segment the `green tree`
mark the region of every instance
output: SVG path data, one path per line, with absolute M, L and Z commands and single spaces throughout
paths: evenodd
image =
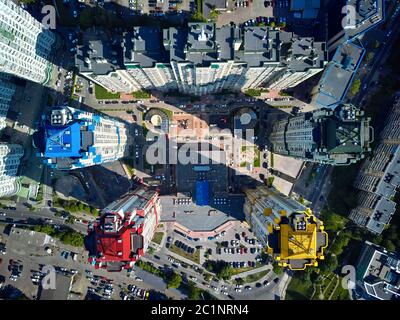
M 328 254 L 325 259 L 325 260 L 321 262 L 320 267 L 321 272 L 325 274 L 328 274 L 334 271 L 338 266 L 338 261 L 336 256 L 331 254 Z
M 382 242 L 382 246 L 388 250 L 388 251 L 392 252 L 396 251 L 396 247 L 392 241 L 388 239 L 386 239 Z
M 191 300 L 198 300 L 200 299 L 200 295 L 202 291 L 200 288 L 196 287 L 196 286 L 193 282 L 189 282 L 189 284 L 188 289 L 189 287 L 188 298 Z
M 350 91 L 351 95 L 355 96 L 356 95 L 360 92 L 361 86 L 361 80 L 359 79 L 355 79 L 357 80 L 354 80 L 352 85 L 350 89 Z
M 178 288 L 182 282 L 182 277 L 178 274 L 174 272 L 169 276 L 167 278 L 167 287 L 170 288 Z
M 280 266 L 279 266 L 275 263 L 273 263 L 273 272 L 278 275 L 281 275 L 283 273 L 284 269 Z

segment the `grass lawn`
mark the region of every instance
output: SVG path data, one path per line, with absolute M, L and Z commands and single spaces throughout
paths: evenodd
M 170 251 L 179 255 L 194 262 L 198 264 L 200 263 L 200 251 L 196 249 L 194 253 L 192 254 L 190 254 L 183 250 L 179 248 L 174 244 L 172 244 L 169 249 Z
M 95 84 L 95 95 L 96 99 L 120 99 L 120 93 L 111 93 L 106 90 L 106 89 L 99 85 Z
M 235 269 L 232 269 L 232 276 L 234 276 L 243 272 L 245 272 L 256 269 L 262 266 L 262 264 L 258 262 L 257 261 L 256 267 L 252 268 L 254 267 L 247 267 Z
M 172 121 L 173 115 L 173 111 L 169 110 L 170 109 L 161 108 L 162 111 L 165 112 L 165 113 L 170 121 Z
M 139 91 L 132 92 L 132 95 L 137 99 L 148 99 L 152 96 L 151 95 L 150 93 L 146 91 L 141 90 Z
M 350 300 L 349 290 L 343 288 L 341 284 L 342 278 L 339 278 L 339 284 L 336 289 L 332 295 L 331 300 Z
M 249 275 L 244 278 L 245 283 L 248 283 L 255 282 L 261 279 L 265 276 L 271 271 L 269 270 L 265 270 L 263 271 Z
M 163 232 L 156 232 L 152 240 L 152 242 L 157 243 L 159 245 L 161 244 L 164 234 Z
M 260 167 L 260 151 L 257 146 L 254 146 L 254 159 L 253 166 L 256 167 Z
M 256 97 L 261 96 L 261 92 L 263 92 L 259 89 L 248 89 L 245 93 L 246 96 Z
M 307 285 L 302 281 L 301 280 L 296 278 L 292 278 L 287 288 L 286 293 L 286 300 L 309 300 L 313 291 L 312 287 Z

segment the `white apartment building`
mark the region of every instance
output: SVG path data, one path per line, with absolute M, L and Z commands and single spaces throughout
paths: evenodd
M 15 194 L 19 191 L 20 186 L 17 180 L 17 173 L 21 157 L 23 156 L 24 152 L 23 147 L 19 145 L 15 144 L 10 144 L 0 143 L 0 197 L 6 197 L 11 196 Z
M 250 224 L 252 229 L 256 236 L 264 245 L 268 245 L 267 237 L 272 231 L 272 226 L 277 226 L 277 223 L 280 219 L 281 213 L 284 211 L 288 216 L 294 212 L 304 212 L 307 208 L 300 203 L 278 192 L 277 190 L 263 186 L 260 186 L 255 189 L 245 189 L 246 198 L 244 206 L 244 210 L 246 221 Z
M 76 109 L 64 105 L 53 110 L 49 116 L 43 115 L 41 123 L 38 130 L 34 135 L 34 144 L 39 150 L 38 155 L 44 158 L 44 162 L 51 167 L 61 170 L 69 170 L 116 161 L 124 156 L 127 149 L 127 129 L 124 123 L 118 121 L 107 117 Z
M 8 82 L 6 77 L 2 75 L 0 78 L 0 130 L 4 129 L 6 126 L 6 118 L 11 102 L 12 99 L 16 90 L 16 86 L 12 83 Z
M 178 91 L 184 94 L 200 96 L 224 91 L 239 91 L 262 86 L 273 89 L 283 90 L 297 85 L 322 70 L 327 60 L 327 55 L 324 43 L 314 43 L 313 38 L 299 38 L 290 33 L 265 27 L 246 27 L 242 30 L 232 26 L 217 28 L 211 23 L 189 23 L 187 28 L 171 28 L 163 30 L 157 27 L 134 27 L 131 32 L 126 32 L 121 40 L 116 36 L 111 44 L 108 39 L 98 40 L 89 35 L 82 46 L 78 46 L 76 64 L 81 74 L 111 91 L 128 93 L 139 90 Z M 120 42 L 124 45 L 121 51 Z
M 44 83 L 48 77 L 49 67 L 48 59 L 50 55 L 52 46 L 55 41 L 55 35 L 50 31 L 43 28 L 42 24 L 35 19 L 27 12 L 10 0 L 0 0 L 0 71 L 38 83 Z

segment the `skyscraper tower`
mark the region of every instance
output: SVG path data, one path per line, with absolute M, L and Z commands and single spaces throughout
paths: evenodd
M 6 119 L 7 113 L 11 103 L 11 101 L 13 97 L 16 90 L 16 86 L 12 83 L 8 81 L 10 77 L 8 75 L 0 74 L 0 130 L 4 129 L 6 126 Z
M 251 226 L 254 233 L 266 250 L 280 266 L 287 267 L 293 270 L 303 270 L 309 266 L 318 266 L 318 261 L 324 259 L 324 250 L 328 244 L 328 236 L 324 229 L 323 222 L 319 220 L 312 214 L 311 210 L 300 203 L 282 194 L 275 189 L 263 186 L 259 186 L 254 189 L 245 189 L 246 198 L 244 209 L 246 220 Z
M 342 104 L 334 110 L 326 109 L 320 109 L 300 114 L 296 116 L 290 116 L 273 124 L 272 131 L 269 136 L 270 147 L 272 152 L 286 156 L 297 158 L 301 160 L 325 164 L 340 165 L 348 165 L 357 161 L 365 157 L 365 153 L 371 150 L 369 146 L 372 138 L 372 129 L 369 125 L 370 119 L 365 117 L 363 111 L 357 109 L 354 105 L 348 104 Z
M 38 83 L 45 83 L 48 78 L 49 64 L 48 59 L 50 55 L 52 46 L 55 41 L 55 35 L 50 31 L 44 28 L 41 23 L 34 19 L 31 15 L 16 4 L 9 0 L 0 0 L 0 71 Z
M 127 137 L 125 124 L 110 118 L 83 111 L 66 106 L 62 106 L 52 110 L 51 115 L 43 115 L 38 129 L 34 135 L 34 144 L 39 150 L 39 155 L 45 158 L 45 163 L 53 168 L 61 170 L 70 170 L 115 161 L 124 156 L 127 143 Z
M 0 143 L 0 198 L 3 197 L 11 196 L 17 193 L 19 189 L 19 184 L 16 175 L 19 167 L 20 159 L 24 153 L 23 147 L 19 145 L 15 144 L 8 144 Z
M 89 252 L 89 262 L 93 264 L 96 268 L 105 268 L 110 271 L 118 271 L 124 268 L 130 268 L 139 258 L 145 254 L 157 228 L 160 217 L 160 205 L 157 192 L 140 187 L 134 191 L 113 202 L 103 209 L 99 217 L 93 224 L 89 226 L 88 235 L 88 241 L 86 241 L 86 246 Z

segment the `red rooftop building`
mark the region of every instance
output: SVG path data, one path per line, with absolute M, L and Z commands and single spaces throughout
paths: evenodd
M 144 188 L 139 188 L 125 195 L 120 199 L 111 203 L 101 211 L 100 217 L 89 227 L 88 234 L 87 248 L 89 252 L 89 262 L 97 268 L 104 268 L 110 271 L 119 271 L 123 268 L 127 269 L 133 266 L 135 262 L 146 252 L 149 244 L 153 237 L 159 221 L 160 207 L 158 195 L 157 191 L 148 190 Z

